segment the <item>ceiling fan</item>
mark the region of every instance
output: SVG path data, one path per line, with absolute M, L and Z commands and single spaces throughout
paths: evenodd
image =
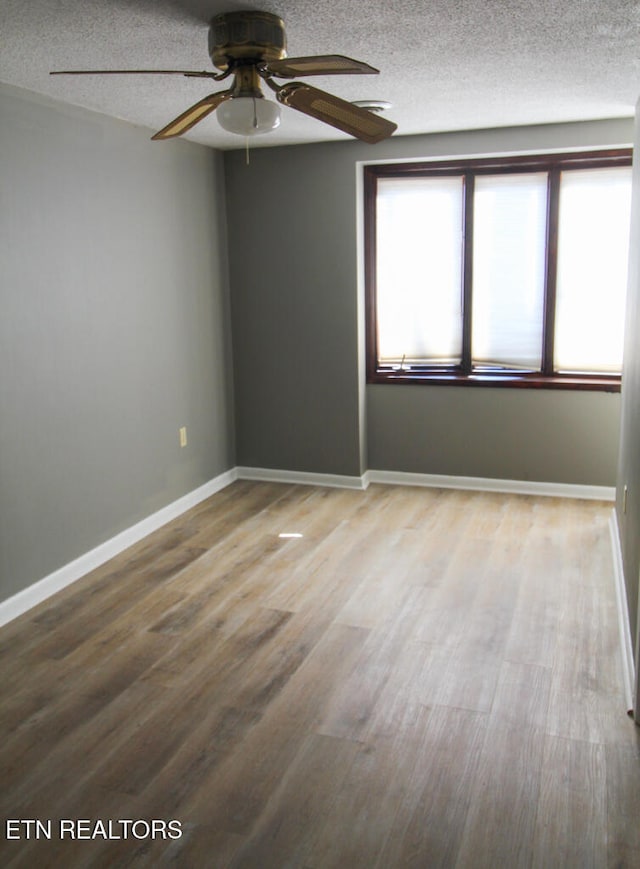
M 356 138 L 372 144 L 390 136 L 398 126 L 368 110 L 305 83 L 294 81 L 281 85 L 275 82 L 274 78 L 290 79 L 302 76 L 345 74 L 377 74 L 378 70 L 365 63 L 340 55 L 327 55 L 287 58 L 284 22 L 277 15 L 261 11 L 236 11 L 215 16 L 209 25 L 209 53 L 214 64 L 221 72 L 178 70 L 56 70 L 51 75 L 122 74 L 174 74 L 221 81 L 233 75 L 233 83 L 228 89 L 211 94 L 193 105 L 154 135 L 151 139 L 160 140 L 180 136 L 216 109 L 219 122 L 224 129 L 245 136 L 267 133 L 276 128 L 280 121 L 280 109 L 278 103 L 292 108 L 343 131 Z M 261 88 L 261 79 L 275 92 L 277 103 L 264 98 Z

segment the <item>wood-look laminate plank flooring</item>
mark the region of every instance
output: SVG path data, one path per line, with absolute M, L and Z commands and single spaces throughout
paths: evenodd
M 0 842 L 1 867 L 145 867 L 346 869 L 460 867 L 475 869 L 640 867 L 640 731 L 625 713 L 608 523 L 612 506 L 605 503 L 373 485 L 365 492 L 238 481 L 0 631 L 0 799 L 4 819 L 51 821 L 52 838 L 23 837 Z M 183 837 L 59 839 L 60 820 L 180 820 Z

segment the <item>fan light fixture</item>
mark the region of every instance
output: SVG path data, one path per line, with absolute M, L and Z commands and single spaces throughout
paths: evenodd
M 343 55 L 322 55 L 291 58 L 287 56 L 284 23 L 278 16 L 265 11 L 245 10 L 219 14 L 212 19 L 209 30 L 209 52 L 214 65 L 221 72 L 158 69 L 154 70 L 55 70 L 52 75 L 154 74 L 159 75 L 176 75 L 220 81 L 232 77 L 231 87 L 205 96 L 152 136 L 152 140 L 164 140 L 185 134 L 216 109 L 220 124 L 226 131 L 248 138 L 275 130 L 280 124 L 280 106 L 284 105 L 329 125 L 362 141 L 373 144 L 392 135 L 397 125 L 375 114 L 388 106 L 381 101 L 368 101 L 362 105 L 354 104 L 303 82 L 291 81 L 282 85 L 273 80 L 279 78 L 290 79 L 302 76 L 357 74 L 377 74 L 378 70 L 366 63 Z M 261 90 L 263 82 L 275 93 L 277 102 L 266 100 Z
M 280 107 L 275 102 L 254 96 L 240 96 L 226 101 L 221 104 L 217 112 L 218 121 L 221 127 L 229 132 L 245 136 L 259 135 L 271 132 L 280 125 Z

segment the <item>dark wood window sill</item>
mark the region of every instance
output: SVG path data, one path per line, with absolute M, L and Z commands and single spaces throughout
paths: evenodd
M 617 376 L 591 376 L 561 375 L 545 376 L 538 373 L 534 374 L 472 373 L 467 375 L 457 372 L 409 371 L 388 370 L 380 369 L 367 375 L 367 384 L 392 384 L 390 383 L 480 387 L 554 389 L 581 391 L 603 391 L 617 393 L 621 392 L 621 378 Z

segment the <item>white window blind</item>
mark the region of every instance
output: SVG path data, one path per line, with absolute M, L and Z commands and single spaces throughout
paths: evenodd
M 541 368 L 543 310 L 544 306 L 547 173 L 477 176 L 475 183 L 473 228 L 472 361 L 474 366 L 503 366 L 508 368 L 537 370 Z
M 418 361 L 437 364 L 458 364 L 462 354 L 462 227 L 463 181 L 462 177 L 437 177 L 428 179 L 408 179 L 382 178 L 378 180 L 376 262 L 376 298 L 379 360 L 386 363 Z
M 560 190 L 556 316 L 554 357 L 556 369 L 562 372 L 621 372 L 623 335 L 627 279 L 631 186 L 631 168 L 604 168 L 562 172 Z

